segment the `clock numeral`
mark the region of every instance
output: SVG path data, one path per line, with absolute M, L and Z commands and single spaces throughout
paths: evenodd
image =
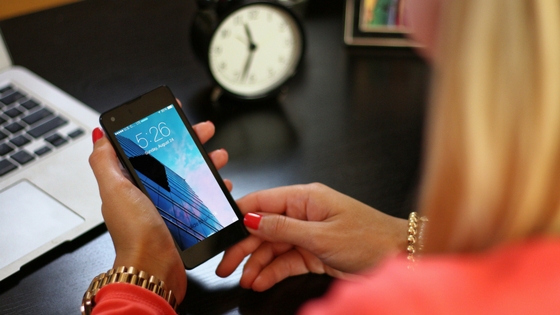
M 279 56 L 278 58 L 278 62 L 281 64 L 285 64 L 286 62 L 286 58 L 283 56 Z
M 236 15 L 238 16 L 235 16 L 233 20 L 234 20 L 234 24 L 237 25 L 243 24 L 243 17 L 240 15 Z
M 268 71 L 269 78 L 274 77 L 274 76 L 276 73 L 273 68 L 269 68 Z
M 167 137 L 171 134 L 171 130 L 167 127 L 165 122 L 162 122 L 158 124 L 158 127 L 160 132 L 163 137 Z
M 249 17 L 251 20 L 255 20 L 258 19 L 259 15 L 259 11 L 257 10 L 251 10 L 249 13 Z
M 139 147 L 143 149 L 147 147 L 149 143 L 147 139 L 143 137 L 138 137 L 143 134 L 142 133 L 138 133 L 137 135 L 136 133 L 136 140 L 139 146 Z
M 224 70 L 227 68 L 227 64 L 224 62 L 222 62 L 218 65 L 219 69 Z
M 253 74 L 249 76 L 249 82 L 252 83 L 256 82 L 256 78 L 254 74 Z
M 293 45 L 293 40 L 289 39 L 286 39 L 284 42 L 285 46 L 290 47 Z
M 267 15 L 267 21 L 270 22 L 273 20 L 273 15 L 270 11 Z
M 220 46 L 216 46 L 214 49 L 214 53 L 219 55 L 220 54 L 223 52 L 223 48 Z
M 223 29 L 221 32 L 221 36 L 222 38 L 226 38 L 229 37 L 229 36 L 231 33 L 229 29 Z
M 286 31 L 287 27 L 286 23 L 281 23 L 279 26 L 279 31 L 282 33 Z

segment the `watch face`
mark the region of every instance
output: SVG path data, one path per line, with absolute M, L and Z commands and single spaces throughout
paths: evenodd
M 214 34 L 209 46 L 209 62 L 210 70 L 215 79 L 223 88 L 232 93 L 249 98 L 257 98 L 263 96 L 279 87 L 293 74 L 301 57 L 303 40 L 301 30 L 294 17 L 281 7 L 267 4 L 252 4 L 241 8 L 228 15 L 221 23 Z

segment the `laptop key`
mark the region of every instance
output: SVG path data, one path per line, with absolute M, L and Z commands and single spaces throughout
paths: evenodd
M 15 122 L 5 127 L 5 129 L 12 133 L 16 133 L 21 130 L 24 129 L 24 126 L 23 126 L 17 122 Z
M 53 145 L 53 146 L 58 147 L 68 142 L 67 141 L 67 140 L 63 138 L 63 137 L 56 133 L 54 134 L 49 136 L 45 138 L 45 140 Z
M 4 113 L 11 118 L 14 118 L 24 113 L 17 108 L 13 108 L 11 109 L 4 112 Z
M 32 136 L 32 137 L 36 139 L 60 126 L 64 125 L 64 124 L 68 123 L 68 121 L 58 116 L 54 118 L 28 131 L 28 134 Z
M 18 147 L 20 147 L 30 142 L 32 140 L 29 140 L 26 136 L 22 135 L 20 135 L 10 140 L 11 143 Z
M 13 159 L 20 164 L 23 165 L 33 160 L 34 158 L 31 154 L 26 151 L 22 151 L 15 153 L 17 154 L 11 155 L 12 160 Z
M 43 108 L 33 113 L 22 118 L 23 121 L 29 125 L 32 125 L 37 122 L 48 117 L 53 115 L 53 112 L 46 108 Z
M 6 143 L 2 143 L 4 144 L 0 144 L 0 156 L 3 156 L 13 151 L 14 149 Z
M 11 85 L 7 85 L 9 86 L 6 86 L 2 88 L 0 88 L 0 94 L 3 94 L 8 92 L 14 89 L 13 88 Z
M 32 99 L 30 99 L 26 101 L 22 103 L 21 102 L 21 107 L 22 106 L 28 110 L 32 109 L 39 105 L 40 104 Z
M 17 91 L 16 91 L 13 93 L 9 94 L 6 96 L 0 99 L 0 102 L 4 103 L 5 105 L 9 105 L 22 98 L 26 96 Z
M 73 139 L 74 139 L 82 135 L 85 131 L 83 129 L 79 128 L 69 133 L 68 136 Z
M 47 146 L 45 146 L 40 148 L 33 152 L 37 155 L 40 156 L 41 156 L 51 151 L 51 149 Z
M 8 173 L 13 170 L 17 169 L 17 165 L 14 164 L 8 160 L 0 160 L 0 176 L 2 176 Z

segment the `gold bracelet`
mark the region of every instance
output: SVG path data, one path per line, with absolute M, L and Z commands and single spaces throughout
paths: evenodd
M 80 310 L 81 310 L 82 315 L 89 315 L 95 305 L 95 301 L 94 299 L 99 290 L 106 285 L 114 283 L 127 283 L 147 289 L 155 293 L 166 300 L 173 308 L 175 311 L 177 306 L 176 299 L 171 290 L 166 290 L 164 287 L 165 283 L 143 271 L 140 271 L 133 267 L 122 267 L 113 268 L 104 273 L 102 273 L 93 279 L 84 295 Z
M 411 212 L 409 216 L 408 227 L 408 235 L 407 258 L 411 263 L 415 263 L 415 254 L 421 251 L 423 247 L 423 234 L 425 222 L 429 220 L 425 217 L 421 217 L 415 212 Z

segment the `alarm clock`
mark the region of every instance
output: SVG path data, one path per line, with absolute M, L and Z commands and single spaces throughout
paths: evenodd
M 289 80 L 296 72 L 301 63 L 305 48 L 305 41 L 303 29 L 298 18 L 289 8 L 274 2 L 252 1 L 219 1 L 199 0 L 199 11 L 194 19 L 192 37 L 194 49 L 206 65 L 211 76 L 221 92 L 236 100 L 261 100 L 277 96 Z

